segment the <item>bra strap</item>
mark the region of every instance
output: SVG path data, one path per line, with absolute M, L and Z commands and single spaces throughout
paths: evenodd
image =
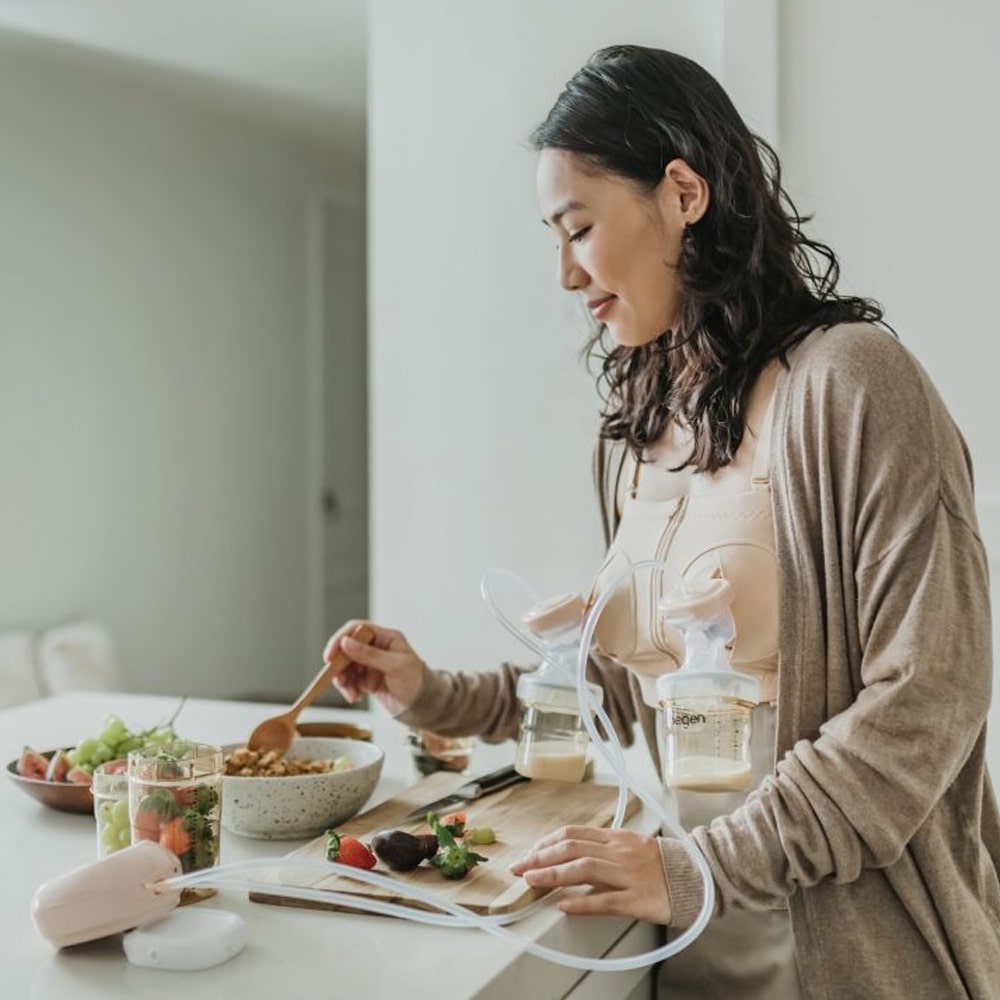
M 633 458 L 635 463 L 628 494 L 631 499 L 637 499 L 638 488 L 642 462 L 640 458 Z
M 775 381 L 762 421 L 759 435 L 757 441 L 751 472 L 751 486 L 754 491 L 768 490 L 770 486 L 770 459 L 777 381 Z
M 594 477 L 600 505 L 600 511 L 606 546 L 610 545 L 616 531 L 618 523 L 617 500 L 620 480 L 627 448 L 623 442 L 608 442 L 604 437 L 599 435 L 594 452 Z

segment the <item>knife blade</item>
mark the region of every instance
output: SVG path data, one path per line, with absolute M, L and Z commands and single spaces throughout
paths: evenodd
M 512 785 L 529 779 L 515 770 L 513 764 L 473 779 L 460 786 L 455 792 L 416 808 L 404 818 L 406 822 L 424 818 L 429 811 L 437 813 L 450 808 L 482 797 Z

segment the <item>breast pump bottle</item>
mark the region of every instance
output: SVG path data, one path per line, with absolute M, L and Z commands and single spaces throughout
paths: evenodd
M 665 783 L 669 788 L 708 792 L 724 792 L 748 789 L 752 779 L 750 745 L 752 709 L 760 699 L 759 683 L 753 677 L 732 670 L 727 647 L 736 632 L 729 607 L 733 597 L 731 586 L 723 579 L 712 578 L 684 591 L 675 591 L 658 601 L 658 610 L 670 624 L 684 632 L 685 656 L 681 669 L 658 678 L 657 695 L 661 711 L 662 755 Z
M 561 596 L 534 605 L 522 618 L 523 625 L 539 642 L 544 651 L 544 658 L 538 670 L 520 675 L 516 692 L 523 705 L 515 764 L 516 770 L 527 777 L 575 782 L 583 781 L 586 769 L 589 739 L 580 713 L 575 684 L 575 676 L 585 605 L 579 594 Z M 591 695 L 599 705 L 604 694 L 598 685 L 588 684 Z

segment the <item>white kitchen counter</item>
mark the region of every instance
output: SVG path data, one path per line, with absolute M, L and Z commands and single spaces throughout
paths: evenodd
M 480 931 L 435 928 L 390 918 L 282 907 L 250 902 L 241 887 L 222 889 L 215 898 L 196 905 L 234 911 L 246 921 L 247 946 L 239 956 L 222 966 L 197 972 L 163 972 L 132 966 L 126 961 L 119 936 L 57 952 L 34 930 L 29 905 L 38 885 L 97 858 L 93 817 L 54 811 L 33 800 L 6 778 L 0 784 L 0 850 L 4 859 L 0 889 L 0 965 L 3 995 L 20 1000 L 83 1000 L 118 997 L 246 1000 L 345 997 L 374 1000 L 415 996 L 444 1000 L 543 1000 L 547 998 L 630 1000 L 649 995 L 649 971 L 592 974 L 547 962 Z M 98 731 L 106 714 L 119 714 L 131 728 L 150 726 L 169 716 L 178 702 L 174 698 L 110 693 L 81 693 L 42 700 L 0 712 L 0 757 L 5 766 L 27 743 L 40 751 L 71 744 Z M 564 916 L 553 906 L 514 926 L 520 933 L 551 946 L 593 956 L 633 954 L 656 946 L 658 932 L 651 926 L 620 919 Z M 183 736 L 219 744 L 244 740 L 256 723 L 282 707 L 248 703 L 189 699 L 176 723 Z M 417 777 L 405 748 L 404 728 L 381 712 L 365 713 L 342 709 L 307 709 L 301 720 L 342 720 L 371 726 L 386 755 L 382 779 L 369 807 L 413 783 Z M 254 857 L 285 855 L 303 841 L 264 842 L 240 838 L 222 831 L 222 863 Z M 472 772 L 491 770 L 513 760 L 513 745 L 481 746 L 477 746 Z M 629 765 L 648 788 L 656 778 L 640 747 L 628 753 Z M 628 825 L 652 832 L 656 821 L 641 811 Z

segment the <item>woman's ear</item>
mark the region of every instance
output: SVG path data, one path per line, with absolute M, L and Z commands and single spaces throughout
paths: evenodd
M 708 182 L 683 159 L 675 158 L 665 166 L 661 188 L 673 212 L 677 214 L 678 220 L 685 225 L 691 225 L 700 220 L 707 210 L 710 200 L 710 192 Z

